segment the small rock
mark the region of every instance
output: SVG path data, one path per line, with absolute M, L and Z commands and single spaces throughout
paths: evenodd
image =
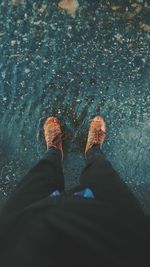
M 150 25 L 148 24 L 143 23 L 139 25 L 140 29 L 144 30 L 142 31 L 150 32 Z
M 17 41 L 15 40 L 11 40 L 11 46 L 14 46 L 15 45 Z
M 76 11 L 78 10 L 79 6 L 78 0 L 63 0 L 59 2 L 58 6 L 62 9 L 66 10 L 69 15 L 73 17 L 77 16 L 76 15 Z
M 14 5 L 18 5 L 20 2 L 20 0 L 12 0 L 12 4 Z

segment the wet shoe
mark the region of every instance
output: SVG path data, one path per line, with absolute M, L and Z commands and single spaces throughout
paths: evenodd
M 102 116 L 96 116 L 91 120 L 88 135 L 88 137 L 85 150 L 85 156 L 86 158 L 86 153 L 91 149 L 93 145 L 100 145 L 100 150 L 102 147 L 102 145 L 106 137 L 106 124 Z
M 44 135 L 47 147 L 48 150 L 50 147 L 54 147 L 60 150 L 61 151 L 62 159 L 63 161 L 64 154 L 63 156 L 62 141 L 62 133 L 60 124 L 57 118 L 55 117 L 49 117 L 46 121 L 44 125 Z

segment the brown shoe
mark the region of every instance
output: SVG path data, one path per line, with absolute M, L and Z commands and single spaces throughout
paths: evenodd
M 57 118 L 55 117 L 49 117 L 46 121 L 44 125 L 44 135 L 47 147 L 48 150 L 50 147 L 54 147 L 60 150 L 62 155 L 62 161 L 63 159 L 62 139 L 62 133 L 60 124 Z
M 102 148 L 102 145 L 106 137 L 106 124 L 102 116 L 96 116 L 91 120 L 88 135 L 88 137 L 85 150 L 85 156 L 86 158 L 86 154 L 90 148 L 94 145 L 100 145 L 100 148 Z

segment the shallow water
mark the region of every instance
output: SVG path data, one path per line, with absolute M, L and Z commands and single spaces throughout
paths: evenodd
M 0 130 L 0 197 L 1 201 L 7 198 L 13 190 L 16 184 L 28 170 L 32 166 L 41 158 L 45 150 L 45 145 L 43 139 L 43 122 L 50 115 L 55 115 L 61 120 L 66 139 L 64 143 L 65 159 L 63 164 L 66 180 L 66 188 L 71 187 L 77 184 L 79 174 L 84 165 L 83 154 L 86 139 L 89 120 L 94 114 L 104 114 L 108 127 L 107 141 L 104 146 L 104 152 L 115 168 L 140 201 L 145 212 L 150 214 L 150 202 L 149 155 L 150 141 L 149 137 L 150 129 L 149 115 L 150 65 L 150 33 L 142 30 L 137 27 L 132 27 L 117 14 L 106 8 L 103 1 L 80 1 L 80 7 L 75 19 L 70 17 L 65 12 L 57 8 L 56 1 L 33 1 L 21 1 L 20 5 L 14 6 L 8 1 L 1 1 L 0 8 Z

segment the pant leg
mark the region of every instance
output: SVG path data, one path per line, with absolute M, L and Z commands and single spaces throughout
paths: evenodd
M 64 178 L 61 163 L 61 153 L 59 150 L 52 147 L 47 151 L 45 155 L 25 176 L 20 182 L 17 187 L 15 191 L 9 199 L 6 204 L 4 208 L 3 212 L 12 212 L 21 210 L 26 207 L 35 202 L 47 197 L 49 194 L 56 190 L 63 191 L 64 189 Z
M 86 165 L 84 169 L 81 174 L 80 179 L 81 188 L 89 187 L 93 192 L 97 200 L 117 203 L 121 203 L 127 205 L 133 206 L 134 208 L 136 207 L 140 210 L 140 206 L 138 202 L 134 196 L 131 192 L 128 187 L 113 168 L 109 161 L 105 159 L 104 153 L 100 150 L 99 146 L 95 145 L 87 154 Z

